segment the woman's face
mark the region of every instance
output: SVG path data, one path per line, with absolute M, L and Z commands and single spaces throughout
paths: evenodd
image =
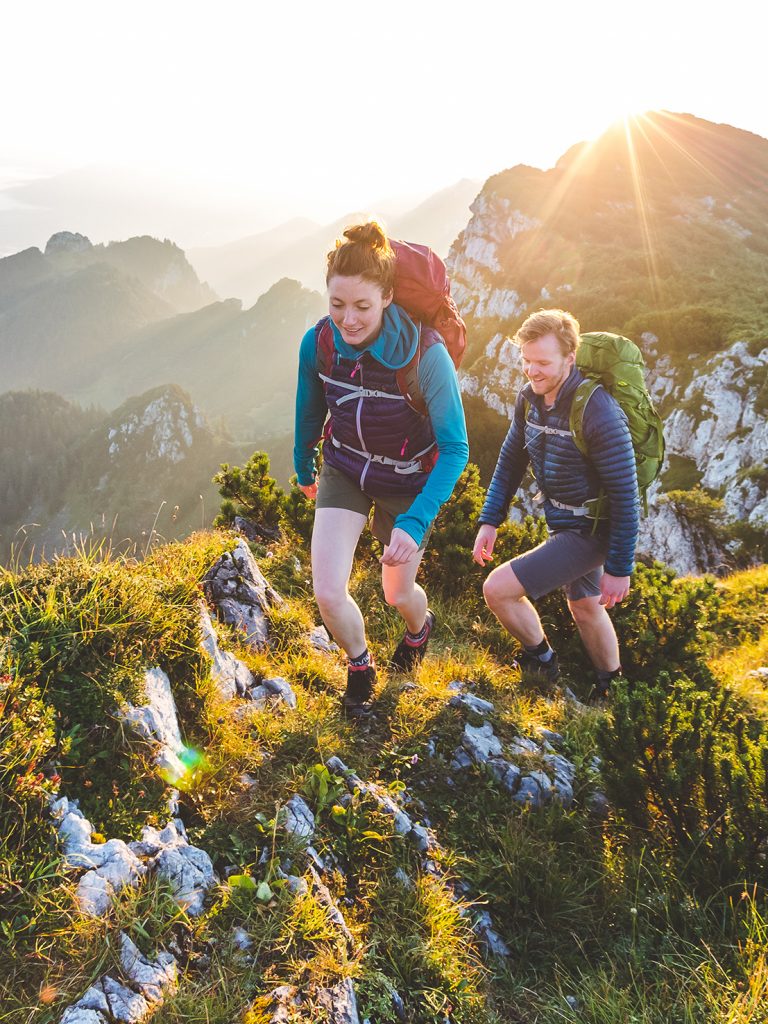
M 344 341 L 351 346 L 363 345 L 374 339 L 379 333 L 382 325 L 384 310 L 392 302 L 392 292 L 383 295 L 380 286 L 359 276 L 349 276 L 333 275 L 328 283 L 329 305 L 329 313 L 333 322 L 339 330 Z

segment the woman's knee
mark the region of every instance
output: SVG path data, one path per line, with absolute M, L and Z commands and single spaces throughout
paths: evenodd
M 346 585 L 330 580 L 314 579 L 313 584 L 313 589 L 316 602 L 322 614 L 332 613 L 346 604 L 348 593 Z
M 401 607 L 407 603 L 409 599 L 413 596 L 414 588 L 413 584 L 406 586 L 400 581 L 389 581 L 382 579 L 382 588 L 385 601 L 388 605 L 396 608 Z

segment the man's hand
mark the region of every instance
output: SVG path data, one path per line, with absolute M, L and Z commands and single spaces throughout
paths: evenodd
M 418 544 L 407 532 L 399 528 L 393 528 L 389 544 L 384 547 L 384 551 L 380 560 L 381 564 L 391 566 L 405 564 L 418 552 Z
M 311 485 L 305 485 L 297 484 L 298 489 L 310 500 L 314 501 L 317 495 L 318 487 L 317 483 L 313 482 Z
M 616 577 L 604 572 L 600 582 L 601 591 L 600 604 L 609 609 L 626 598 L 630 589 L 630 576 Z
M 482 524 L 479 529 L 476 538 L 473 549 L 473 558 L 476 563 L 483 566 L 493 558 L 492 554 L 498 532 L 497 528 L 489 524 Z

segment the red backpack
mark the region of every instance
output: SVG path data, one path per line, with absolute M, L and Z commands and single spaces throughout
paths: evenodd
M 460 366 L 466 347 L 466 327 L 450 294 L 450 283 L 444 263 L 434 251 L 423 245 L 390 239 L 396 258 L 393 301 L 404 309 L 409 316 L 423 326 L 430 326 L 439 332 L 456 368 Z M 397 371 L 398 387 L 410 406 L 422 415 L 426 414 L 426 404 L 418 382 L 418 370 L 422 347 L 421 342 L 409 363 Z M 318 370 L 328 376 L 332 364 L 334 349 L 332 332 L 329 327 L 317 333 Z

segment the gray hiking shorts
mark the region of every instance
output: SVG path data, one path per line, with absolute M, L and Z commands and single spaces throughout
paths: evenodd
M 603 565 L 608 546 L 607 537 L 575 530 L 563 530 L 549 536 L 543 543 L 508 562 L 530 599 L 537 599 L 561 587 L 565 590 L 567 599 L 574 600 L 601 595 L 600 582 L 603 572 Z

